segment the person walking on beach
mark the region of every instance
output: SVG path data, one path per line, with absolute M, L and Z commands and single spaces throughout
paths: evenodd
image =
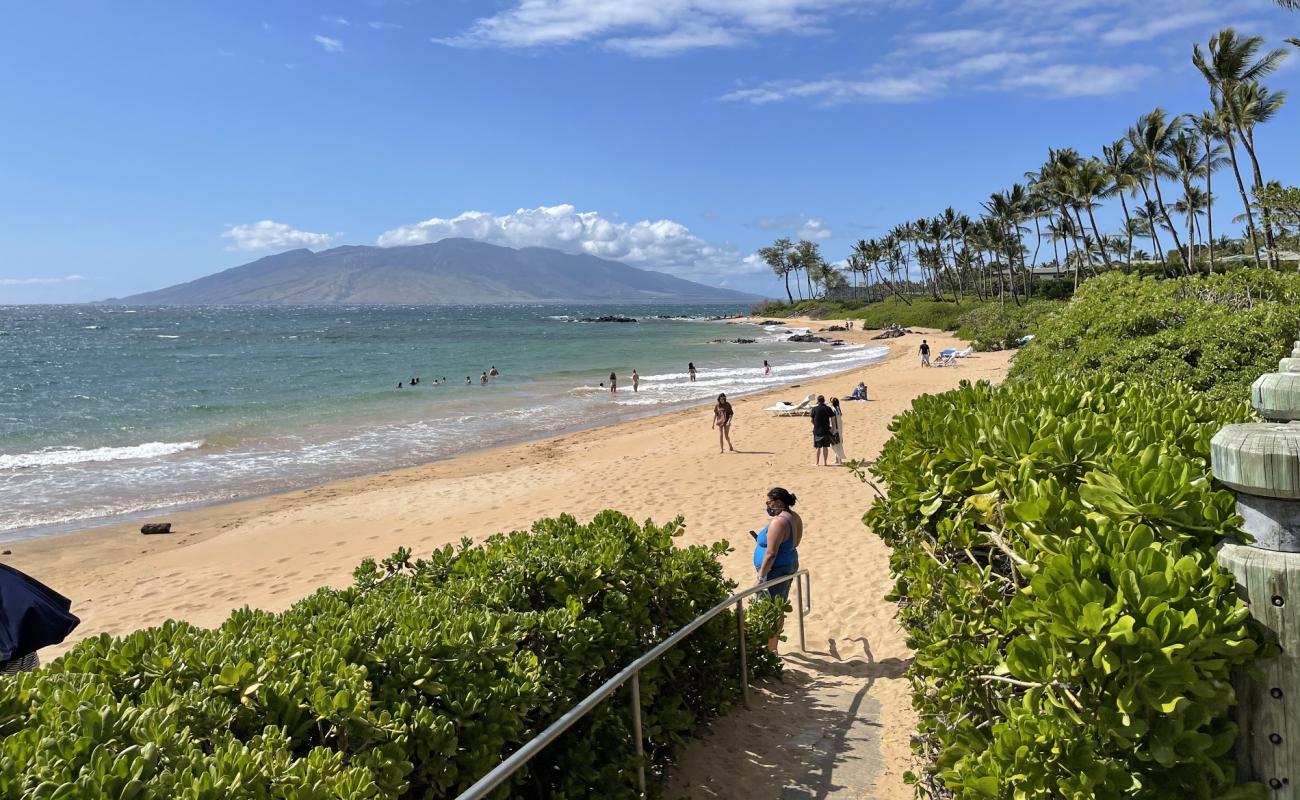
M 635 394 L 639 391 L 639 375 L 636 369 L 633 369 L 631 375 L 632 385 Z
M 830 403 L 835 416 L 834 422 L 835 426 L 833 438 L 833 449 L 836 465 L 842 465 L 846 459 L 844 447 L 844 437 L 843 416 L 840 401 L 838 397 L 832 397 Z
M 924 338 L 919 348 L 919 352 L 921 360 L 921 366 L 926 367 L 930 367 L 930 347 Z
M 811 412 L 811 416 L 813 431 L 813 441 L 815 452 L 815 465 L 829 465 L 829 448 L 833 445 L 835 414 L 833 409 L 827 405 L 823 395 L 819 395 L 815 405 Z
M 771 371 L 771 368 L 768 360 L 764 359 L 763 364 L 764 376 L 770 375 Z
M 617 389 L 617 378 L 615 373 L 611 372 L 609 379 L 609 387 L 611 393 L 616 393 Z
M 766 495 L 765 511 L 770 520 L 759 533 L 750 532 L 757 540 L 752 560 L 756 570 L 756 585 L 796 573 L 799 569 L 798 548 L 804 532 L 803 519 L 793 510 L 797 497 L 782 487 L 773 487 Z M 765 590 L 768 597 L 778 597 L 787 603 L 792 581 L 787 581 Z M 776 633 L 767 643 L 768 649 L 776 653 L 784 618 Z
M 713 423 L 712 427 L 718 429 L 720 453 L 725 452 L 724 446 L 732 452 L 736 452 L 730 440 L 730 426 L 734 415 L 734 411 L 725 394 L 719 394 L 714 410 Z
M 688 362 L 688 373 L 690 382 L 696 382 L 696 368 L 693 362 Z

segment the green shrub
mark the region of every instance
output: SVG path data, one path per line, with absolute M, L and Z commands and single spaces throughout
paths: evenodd
M 962 314 L 959 319 L 958 337 L 971 343 L 977 351 L 995 351 L 1015 347 L 1018 340 L 1035 330 L 1040 320 L 1049 313 L 1059 309 L 1061 303 L 1045 300 L 1033 300 L 1017 304 L 986 303 Z
M 173 622 L 118 638 L 103 635 L 83 642 L 43 670 L 0 681 L 0 798 L 377 798 L 454 796 L 640 654 L 727 596 L 734 585 L 723 577 L 719 559 L 728 546 L 675 548 L 682 521 L 660 527 L 606 511 L 584 526 L 569 516 L 539 521 L 530 532 L 494 536 L 478 547 L 444 548 L 417 562 L 402 550 L 381 567 L 370 560 L 358 568 L 354 588 L 320 590 L 279 615 L 243 608 L 214 630 Z M 685 735 L 739 697 L 734 616 L 722 613 L 640 675 L 649 765 L 661 768 Z M 498 795 L 635 797 L 635 758 L 625 693 L 588 715 L 505 786 Z M 774 674 L 780 663 L 763 648 L 777 617 L 760 607 L 749 618 L 749 662 L 756 675 Z
M 1208 443 L 1221 424 L 1249 419 L 1248 406 L 1208 400 L 1179 386 L 1129 383 L 1109 377 L 1072 378 L 1064 375 L 1052 380 L 970 385 L 936 396 L 922 396 L 890 425 L 893 433 L 873 471 L 888 484 L 888 495 L 875 503 L 864 519 L 892 549 L 893 594 L 915 655 L 909 674 L 921 720 L 917 746 L 931 766 L 928 780 L 961 798 L 1108 800 L 1122 798 L 1221 798 L 1254 796 L 1234 783 L 1231 669 L 1249 662 L 1257 644 L 1247 635 L 1247 610 L 1235 594 L 1235 581 L 1215 561 L 1214 547 L 1239 526 L 1232 493 L 1213 488 L 1208 467 Z
M 1300 275 L 1244 268 L 1226 275 L 1162 280 L 1110 273 L 1085 281 L 1072 302 L 1039 322 L 1035 339 L 1015 357 L 1011 377 L 1050 380 L 1058 376 L 1086 374 L 1101 370 L 1160 383 L 1179 382 L 1214 398 L 1234 400 L 1248 397 L 1249 386 L 1260 374 L 1275 371 L 1278 359 L 1287 355 L 1300 324 Z

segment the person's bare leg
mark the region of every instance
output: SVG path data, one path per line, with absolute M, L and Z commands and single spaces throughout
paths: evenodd
M 727 447 L 730 451 L 735 452 L 735 449 L 730 439 L 729 432 L 729 425 L 723 428 L 724 433 Z
M 718 427 L 719 435 L 719 443 L 720 453 L 725 452 L 724 443 L 725 427 Z

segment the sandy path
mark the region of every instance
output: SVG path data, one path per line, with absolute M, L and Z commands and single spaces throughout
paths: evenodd
M 787 678 L 755 692 L 752 710 L 730 713 L 687 751 L 669 782 L 672 797 L 912 797 L 900 777 L 911 759 L 907 736 L 914 727 L 903 674 L 908 654 L 891 605 L 881 600 L 889 586 L 887 550 L 860 522 L 873 494 L 845 470 L 814 466 L 807 418 L 776 418 L 761 410 L 779 399 L 797 400 L 810 392 L 844 395 L 859 380 L 867 381 L 873 401 L 844 406 L 848 456 L 873 459 L 888 437 L 887 422 L 921 393 L 947 390 L 963 379 L 1002 379 L 1010 356 L 983 353 L 947 369 L 920 369 L 913 357 L 921 335 L 894 340 L 889 360 L 881 364 L 738 400 L 732 435 L 739 454 L 718 454 L 709 409 L 696 409 L 484 452 L 410 469 L 342 481 L 284 495 L 169 515 L 178 532 L 169 537 L 140 537 L 137 522 L 43 540 L 11 543 L 5 560 L 71 597 L 83 623 L 75 635 L 120 634 L 173 617 L 212 626 L 241 604 L 280 610 L 321 584 L 347 585 L 353 567 L 365 556 L 383 557 L 402 544 L 419 553 L 462 538 L 527 527 L 534 519 L 566 512 L 585 519 L 608 507 L 661 522 L 685 515 L 687 544 L 727 539 L 738 548 L 724 560 L 728 575 L 752 582 L 748 530 L 762 525 L 764 492 L 779 484 L 796 493 L 807 530 L 800 561 L 813 572 L 813 610 L 808 621 L 808 654 L 787 643 Z M 925 334 L 936 350 L 959 343 L 948 335 Z M 856 332 L 844 338 L 864 342 L 869 334 Z

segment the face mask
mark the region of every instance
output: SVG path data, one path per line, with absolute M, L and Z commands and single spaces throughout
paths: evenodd
M 780 511 L 776 509 L 769 507 L 765 509 L 768 516 L 771 517 L 775 517 L 779 515 Z

